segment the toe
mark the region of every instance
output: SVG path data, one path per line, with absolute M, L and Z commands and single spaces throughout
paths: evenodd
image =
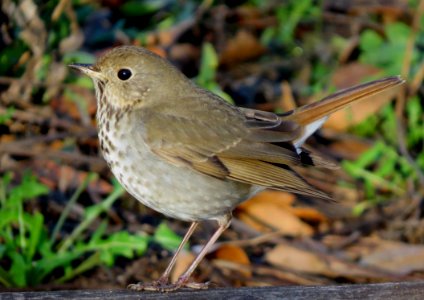
M 184 284 L 184 288 L 185 287 L 193 289 L 208 289 L 209 287 L 210 282 L 200 283 L 192 282 L 188 282 Z

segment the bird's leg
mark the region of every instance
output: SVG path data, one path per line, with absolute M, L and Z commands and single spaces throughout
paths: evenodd
M 161 284 L 166 284 L 168 283 L 170 274 L 176 262 L 177 258 L 177 257 L 197 227 L 199 223 L 200 222 L 192 222 L 192 223 L 184 237 L 177 250 L 167 267 L 163 274 L 162 274 L 158 280 Z
M 197 289 L 208 289 L 208 283 L 202 283 L 188 282 L 191 275 L 201 261 L 208 252 L 213 245 L 220 236 L 230 225 L 232 216 L 229 214 L 224 217 L 218 220 L 219 227 L 218 228 L 189 267 L 179 278 L 176 283 L 170 285 L 162 291 L 171 291 L 176 290 L 182 287 L 185 287 Z
M 148 290 L 157 291 L 168 285 L 169 279 L 170 274 L 172 269 L 176 262 L 178 256 L 181 251 L 197 227 L 199 223 L 196 221 L 192 223 L 184 237 L 177 250 L 171 260 L 163 274 L 162 274 L 158 280 L 151 283 L 142 283 L 140 282 L 136 284 L 132 284 L 128 285 L 129 289 L 141 291 L 142 290 Z
M 232 218 L 231 214 L 228 214 L 217 220 L 219 225 L 218 228 L 189 267 L 179 278 L 175 283 L 168 283 L 169 274 L 176 260 L 176 257 L 190 237 L 197 226 L 199 222 L 193 222 L 174 256 L 169 265 L 159 280 L 149 284 L 137 283 L 139 284 L 132 284 L 127 287 L 130 289 L 140 291 L 144 290 L 149 291 L 156 291 L 167 292 L 174 291 L 180 288 L 185 287 L 196 289 L 208 289 L 208 283 L 197 283 L 189 281 L 190 276 L 204 257 L 209 251 L 212 246 L 220 236 L 229 226 Z

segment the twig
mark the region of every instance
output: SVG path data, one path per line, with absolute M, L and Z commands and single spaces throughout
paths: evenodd
M 292 271 L 285 271 L 279 270 L 275 268 L 270 267 L 266 267 L 258 265 L 245 265 L 226 260 L 219 259 L 215 259 L 212 263 L 215 267 L 222 269 L 226 269 L 233 270 L 241 272 L 248 272 L 253 273 L 264 276 L 271 276 L 283 281 L 288 282 L 304 285 L 308 285 L 327 284 L 331 282 L 322 278 L 316 277 L 312 279 L 306 278 L 306 275 L 301 276 L 296 274 Z
M 26 149 L 14 147 L 3 147 L 3 144 L 0 150 L 0 155 L 5 153 L 22 156 L 29 157 L 36 159 L 58 159 L 70 164 L 77 165 L 86 164 L 90 165 L 90 169 L 95 170 L 101 170 L 106 168 L 106 164 L 104 160 L 98 157 L 94 157 L 81 154 L 77 153 L 64 152 L 47 149 Z
M 417 175 L 421 187 L 424 187 L 424 174 L 420 168 L 410 154 L 407 148 L 405 135 L 404 120 L 403 113 L 405 108 L 406 98 L 406 92 L 404 88 L 403 90 L 399 92 L 397 96 L 396 107 L 396 125 L 399 148 L 400 153 L 404 156 L 415 171 Z M 403 63 L 402 70 L 402 77 L 407 78 L 410 71 L 412 56 L 414 50 L 414 46 L 416 42 L 417 35 L 420 27 L 421 17 L 424 12 L 424 0 L 421 0 L 413 18 L 411 35 L 410 35 L 408 40 Z
M 249 239 L 237 240 L 222 242 L 220 242 L 216 243 L 214 249 L 217 249 L 224 245 L 234 245 L 242 247 L 253 246 L 259 245 L 265 243 L 272 241 L 274 241 L 278 238 L 281 238 L 285 233 L 281 231 L 277 231 L 269 233 L 261 234 L 258 236 Z
M 83 126 L 76 122 L 71 122 L 65 119 L 61 119 L 52 113 L 49 114 L 50 111 L 48 111 L 37 109 L 31 109 L 29 108 L 25 110 L 14 109 L 13 112 L 12 119 L 32 124 L 36 124 L 40 125 L 46 122 L 52 127 L 63 129 L 74 132 L 85 132 L 87 136 L 95 136 L 96 129 L 92 126 Z M 0 115 L 7 113 L 7 109 L 3 107 L 0 107 Z
M 424 62 L 422 62 L 418 68 L 418 69 L 414 77 L 411 81 L 409 85 L 409 89 L 408 93 L 411 95 L 415 95 L 418 91 L 424 79 Z
M 64 132 L 56 133 L 48 135 L 41 135 L 18 140 L 7 143 L 0 144 L 0 152 L 14 151 L 12 149 L 18 149 L 26 147 L 32 147 L 38 143 L 48 143 L 53 141 L 58 140 L 64 139 L 70 137 L 78 138 L 82 138 L 95 137 L 96 135 L 95 131 L 82 131 L 75 133 L 68 132 Z M 20 150 L 25 150 L 24 148 Z

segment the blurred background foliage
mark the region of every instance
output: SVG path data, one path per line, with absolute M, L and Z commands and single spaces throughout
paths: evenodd
M 28 287 L 44 288 L 122 286 L 134 281 L 156 279 L 185 232 L 186 224 L 179 222 L 164 222 L 164 218 L 134 202 L 112 178 L 98 150 L 95 125 L 95 100 L 91 80 L 67 69 L 69 63 L 93 63 L 100 54 L 114 46 L 125 44 L 144 46 L 169 60 L 197 83 L 237 105 L 278 112 L 286 111 L 320 98 L 336 90 L 381 77 L 400 74 L 408 81 L 404 88 L 370 99 L 332 117 L 310 141 L 312 147 L 334 161 L 341 162 L 341 170 L 311 170 L 304 174 L 310 181 L 342 203 L 339 208 L 300 209 L 293 203 L 294 195 L 265 193 L 244 204 L 236 212 L 235 226 L 225 234 L 224 239 L 247 240 L 262 232 L 277 231 L 279 239 L 272 235 L 262 243 L 219 244 L 209 263 L 201 268 L 196 279 L 201 280 L 211 279 L 221 285 L 316 284 L 422 278 L 424 266 L 416 261 L 424 261 L 424 189 L 424 87 L 424 1 L 389 0 L 355 1 L 320 0 L 279 1 L 111 0 L 96 1 L 84 0 L 2 0 L 1 4 L 0 69 L 0 286 L 6 289 Z M 194 243 L 181 258 L 173 275 L 177 275 L 211 230 L 206 227 L 194 237 Z M 336 261 L 343 267 L 319 269 L 324 254 L 326 261 Z M 409 260 L 400 262 L 397 256 L 412 249 L 416 252 Z M 305 247 L 312 249 L 306 254 L 314 257 L 309 266 L 303 266 Z M 296 246 L 288 251 L 286 240 L 294 240 Z M 380 255 L 368 257 L 370 246 Z M 284 253 L 290 253 L 290 260 L 283 261 Z M 390 248 L 390 259 L 383 260 Z

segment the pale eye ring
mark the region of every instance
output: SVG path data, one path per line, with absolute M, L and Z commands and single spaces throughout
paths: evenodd
M 120 69 L 117 74 L 118 78 L 123 81 L 128 80 L 132 75 L 132 74 L 131 70 L 124 68 L 122 69 Z

